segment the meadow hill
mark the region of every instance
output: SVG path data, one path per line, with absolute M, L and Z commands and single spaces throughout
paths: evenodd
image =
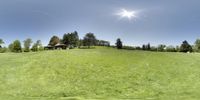
M 200 20 L 200 0 L 0 0 L 0 100 L 200 100 Z
M 200 72 L 200 55 L 197 53 L 190 53 L 190 54 L 171 52 L 153 52 L 138 50 L 118 50 L 111 47 L 95 46 L 95 49 L 88 49 L 88 45 L 79 47 L 87 49 L 54 50 L 48 50 L 40 52 L 18 53 L 0 53 L 0 65 L 1 63 L 0 72 L 0 98 L 4 100 L 21 100 L 34 99 L 57 100 L 77 100 L 98 99 L 115 100 L 140 98 L 151 99 L 177 100 L 177 98 L 181 100 L 185 98 L 200 98 L 198 89 L 200 88 L 199 84 L 200 80 L 198 77 Z M 118 39 L 118 48 L 121 48 L 121 43 Z M 20 52 L 23 50 L 17 49 L 19 51 L 13 50 L 13 52 Z M 43 49 L 37 48 L 33 51 L 43 50 Z

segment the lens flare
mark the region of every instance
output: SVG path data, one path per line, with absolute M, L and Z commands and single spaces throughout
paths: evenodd
M 133 19 L 137 17 L 136 15 L 137 15 L 136 11 L 131 11 L 124 9 L 120 9 L 122 10 L 118 13 L 116 14 L 118 15 L 122 18 L 128 18 L 129 20 Z

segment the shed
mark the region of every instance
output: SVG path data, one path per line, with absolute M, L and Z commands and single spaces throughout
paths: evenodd
M 65 44 L 61 44 L 59 43 L 55 45 L 55 49 L 66 49 L 67 47 L 67 45 Z
M 54 48 L 54 46 L 48 45 L 49 46 L 45 46 L 44 49 L 47 50 L 53 50 Z

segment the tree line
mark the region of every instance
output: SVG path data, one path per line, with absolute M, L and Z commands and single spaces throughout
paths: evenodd
M 31 52 L 29 51 L 35 52 L 45 50 L 45 48 L 49 49 L 49 48 L 53 49 L 57 49 L 56 46 L 62 46 L 62 49 L 66 49 L 66 48 L 70 49 L 77 48 L 83 49 L 86 48 L 90 48 L 93 46 L 110 46 L 110 42 L 105 40 L 101 40 L 97 39 L 95 35 L 93 35 L 95 34 L 90 32 L 85 34 L 85 36 L 81 39 L 80 39 L 77 31 L 75 31 L 73 32 L 64 34 L 63 37 L 59 38 L 59 37 L 55 35 L 51 37 L 49 41 L 48 46 L 42 46 L 41 40 L 37 40 L 34 44 L 31 38 L 27 38 L 27 39 L 23 41 L 23 47 L 20 45 L 22 45 L 20 41 L 18 40 L 13 41 L 8 47 L 2 47 L 2 44 L 4 44 L 4 42 L 1 38 L 0 41 L 0 53 L 7 52 L 7 51 L 14 52 Z M 155 51 L 164 52 L 200 52 L 200 39 L 196 39 L 195 43 L 192 45 L 189 44 L 186 40 L 182 42 L 183 43 L 179 46 L 175 46 L 177 47 L 171 45 L 169 46 L 164 45 L 166 44 L 161 44 L 157 46 L 151 46 L 151 44 L 150 43 L 144 44 L 140 47 L 141 46 L 127 46 L 123 45 L 123 43 L 119 37 L 116 41 L 115 46 L 111 46 L 118 49 L 135 50 Z
M 45 50 L 45 47 L 52 47 L 52 49 L 56 49 L 55 46 L 61 44 L 67 47 L 61 49 L 63 49 L 70 48 L 68 49 L 79 48 L 91 48 L 93 46 L 110 46 L 110 42 L 109 41 L 101 40 L 97 39 L 94 33 L 88 32 L 90 33 L 86 33 L 86 35 L 82 38 L 84 39 L 80 39 L 77 31 L 76 31 L 69 33 L 65 33 L 62 38 L 59 38 L 59 37 L 55 35 L 50 38 L 48 46 L 42 46 L 41 40 L 37 40 L 34 44 L 31 38 L 27 38 L 27 39 L 23 41 L 23 49 L 21 42 L 18 40 L 13 41 L 8 47 L 2 47 L 1 45 L 5 43 L 4 42 L 2 39 L 0 39 L 0 53 L 7 52 L 7 51 L 19 53 L 20 52 L 31 52 L 29 51 L 35 52 Z
M 102 40 L 98 40 L 94 34 L 95 33 L 86 33 L 86 35 L 82 38 L 84 39 L 79 39 L 79 36 L 77 31 L 76 31 L 69 33 L 65 33 L 62 38 L 60 38 L 57 36 L 55 36 L 51 37 L 51 38 L 48 45 L 54 47 L 52 46 L 56 46 L 58 44 L 63 44 L 67 46 L 69 48 L 76 48 L 74 47 L 82 48 L 83 46 L 89 48 L 92 46 L 110 46 L 110 42 L 108 41 Z
M 160 44 L 157 46 L 151 46 L 150 43 L 146 44 L 143 44 L 142 47 L 138 46 L 132 47 L 134 46 L 123 46 L 122 43 L 121 39 L 119 37 L 116 41 L 116 45 L 117 49 L 121 49 L 132 50 L 139 50 L 152 51 L 167 52 L 186 52 L 184 53 L 189 52 L 200 52 L 200 39 L 196 39 L 195 43 L 193 44 L 195 45 L 190 45 L 185 39 L 180 46 L 177 46 L 175 47 L 171 45 L 167 46 L 164 44 Z

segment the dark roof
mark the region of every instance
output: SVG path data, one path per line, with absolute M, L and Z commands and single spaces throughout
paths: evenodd
M 53 46 L 49 45 L 47 46 L 44 47 L 46 48 L 53 48 Z
M 55 47 L 60 46 L 66 46 L 68 45 L 58 43 L 58 44 L 55 45 Z

